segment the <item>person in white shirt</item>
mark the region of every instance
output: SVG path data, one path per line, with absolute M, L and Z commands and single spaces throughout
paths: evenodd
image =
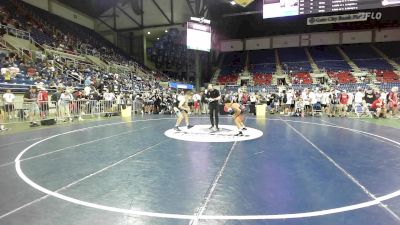
M 110 90 L 106 89 L 106 91 L 103 96 L 104 98 L 104 109 L 106 113 L 106 116 L 111 117 L 112 114 L 109 112 L 113 111 L 113 103 L 116 98 L 114 93 L 108 91 Z
M 323 94 L 321 90 L 316 90 L 318 91 L 314 94 L 315 102 L 316 103 L 321 103 L 322 102 Z
M 363 93 L 361 88 L 359 87 L 358 87 L 354 97 L 354 102 L 357 106 L 357 104 L 362 105 L 363 103 L 363 99 L 365 95 L 365 93 Z
M 364 99 L 365 93 L 363 92 L 361 87 L 359 87 L 358 86 L 357 91 L 354 96 L 354 110 L 357 115 L 367 110 L 367 108 L 365 104 L 364 103 Z
M 16 97 L 15 96 L 11 91 L 9 88 L 5 94 L 3 94 L 4 108 L 5 116 L 9 118 L 10 119 L 12 119 L 13 114 L 14 110 L 14 101 Z
M 293 113 L 295 104 L 294 101 L 295 96 L 294 95 L 293 90 L 289 90 L 286 94 L 286 103 L 285 101 L 286 106 L 285 109 L 285 113 L 289 116 L 293 114 L 291 113 Z
M 86 86 L 84 89 L 84 92 L 85 96 L 89 96 L 91 92 L 91 87 L 90 86 Z
M 314 90 L 310 90 L 309 95 L 309 96 L 311 100 L 311 105 L 315 105 L 317 102 L 316 95 L 316 91 Z
M 310 91 L 307 87 L 302 93 L 302 96 L 301 97 L 303 101 L 304 108 L 305 114 L 310 114 L 311 112 L 311 100 L 312 102 Z
M 318 111 L 322 116 L 322 104 L 323 94 L 321 90 L 317 89 L 315 93 L 312 96 L 313 100 L 312 102 L 313 106 L 313 110 Z
M 65 92 L 61 93 L 59 101 L 60 111 L 61 120 L 66 121 L 66 120 L 64 119 L 69 118 L 69 121 L 72 122 L 72 119 L 70 111 L 70 104 L 72 100 L 73 102 L 73 96 L 68 89 L 63 91 Z
M 114 101 L 116 98 L 114 93 L 111 92 L 110 93 L 107 89 L 103 96 L 105 101 Z

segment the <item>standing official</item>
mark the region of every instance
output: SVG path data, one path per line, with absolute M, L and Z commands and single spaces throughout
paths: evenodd
M 206 99 L 208 100 L 209 104 L 209 109 L 211 125 L 210 129 L 214 131 L 218 131 L 219 129 L 218 125 L 219 123 L 219 103 L 220 97 L 221 99 L 220 93 L 218 90 L 214 89 L 212 84 L 209 84 L 208 86 L 208 90 L 206 94 Z

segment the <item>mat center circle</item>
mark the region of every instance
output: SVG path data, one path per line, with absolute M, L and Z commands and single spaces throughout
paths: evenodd
M 215 130 L 210 129 L 210 125 L 197 125 L 189 129 L 186 127 L 180 127 L 180 132 L 173 129 L 169 129 L 164 133 L 167 137 L 179 140 L 195 142 L 229 142 L 244 141 L 256 139 L 262 136 L 263 132 L 259 130 L 253 128 L 247 127 L 246 130 L 242 131 L 243 135 L 238 135 L 239 131 L 236 126 L 230 125 L 220 125 L 218 131 L 213 131 Z

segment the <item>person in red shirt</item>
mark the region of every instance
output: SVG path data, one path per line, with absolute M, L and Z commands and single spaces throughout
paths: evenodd
M 340 95 L 339 98 L 339 116 L 347 116 L 348 107 L 349 95 L 348 95 L 346 90 L 343 90 Z
M 386 118 L 386 110 L 385 106 L 384 99 L 380 97 L 374 101 L 370 107 L 370 111 L 376 112 L 373 114 L 374 118 L 378 118 L 381 117 Z
M 40 116 L 41 118 L 45 118 L 47 116 L 49 108 L 48 103 L 48 93 L 44 87 L 41 87 L 39 92 L 38 95 L 38 99 L 37 99 L 40 111 Z

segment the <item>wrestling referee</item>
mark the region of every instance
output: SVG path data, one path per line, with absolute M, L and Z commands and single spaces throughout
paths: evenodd
M 218 125 L 219 123 L 219 103 L 220 97 L 221 99 L 220 93 L 218 90 L 214 89 L 212 84 L 209 84 L 207 89 L 206 98 L 208 100 L 209 104 L 209 109 L 211 125 L 210 129 L 214 131 L 218 131 L 219 129 Z

